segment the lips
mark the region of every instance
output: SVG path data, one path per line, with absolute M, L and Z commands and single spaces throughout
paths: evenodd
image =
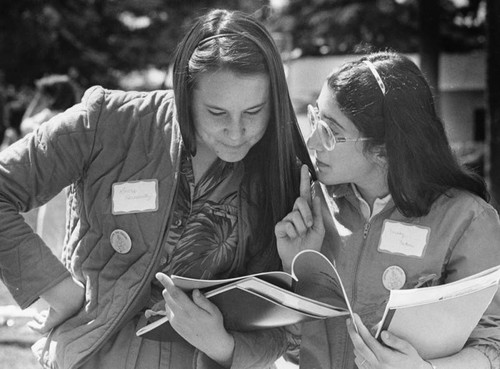
M 245 145 L 232 146 L 230 145 L 222 145 L 227 149 L 225 150 L 234 151 L 240 151 Z
M 316 164 L 319 168 L 322 167 L 327 167 L 330 166 L 316 158 Z

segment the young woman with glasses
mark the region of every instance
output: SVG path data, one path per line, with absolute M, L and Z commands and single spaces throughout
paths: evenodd
M 450 148 L 443 125 L 436 113 L 431 91 L 419 68 L 407 58 L 397 53 L 380 52 L 346 64 L 328 77 L 318 98 L 316 108 L 309 107 L 309 117 L 313 131 L 307 143 L 316 161 L 318 179 L 323 185 L 325 196 L 311 196 L 309 176 L 305 167 L 302 172 L 301 196 L 295 201 L 294 210 L 275 226 L 279 252 L 285 268 L 289 268 L 293 256 L 302 249 L 311 248 L 320 250 L 335 263 L 343 280 L 356 317 L 357 332 L 352 322 L 337 318 L 303 324 L 300 354 L 300 368 L 333 369 L 369 368 L 386 369 L 392 368 L 421 369 L 500 368 L 500 292 L 494 299 L 462 350 L 450 356 L 424 360 L 409 343 L 386 331 L 382 333 L 383 343 L 376 341 L 370 331 L 381 319 L 390 290 L 412 288 L 449 283 L 500 264 L 500 224 L 497 211 L 487 203 L 488 193 L 482 179 L 460 167 Z

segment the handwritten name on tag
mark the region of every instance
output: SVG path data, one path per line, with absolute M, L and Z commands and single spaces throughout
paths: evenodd
M 378 247 L 378 251 L 397 254 L 414 257 L 422 257 L 427 246 L 430 233 L 430 228 L 421 226 L 388 220 L 385 220 L 382 231 L 380 242 Z
M 125 214 L 147 212 L 152 212 L 158 210 L 158 183 L 156 179 L 149 179 L 147 180 L 114 183 L 112 186 L 112 214 L 116 215 Z

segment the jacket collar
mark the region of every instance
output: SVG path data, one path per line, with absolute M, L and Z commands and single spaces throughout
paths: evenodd
M 360 201 L 354 192 L 351 184 L 341 184 L 335 185 L 326 186 L 328 194 L 335 200 L 339 200 L 344 199 L 353 205 L 360 215 L 362 214 L 360 203 Z M 392 209 L 395 207 L 394 200 L 391 198 L 384 207 L 380 213 L 385 213 L 388 209 Z

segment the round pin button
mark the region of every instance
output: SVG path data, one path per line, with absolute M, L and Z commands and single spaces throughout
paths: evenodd
M 406 276 L 404 270 L 398 266 L 394 265 L 386 268 L 383 274 L 382 279 L 383 284 L 386 289 L 389 290 L 401 289 L 404 285 L 406 281 Z
M 124 231 L 120 229 L 116 229 L 111 233 L 110 238 L 111 245 L 115 251 L 121 254 L 124 254 L 129 252 L 131 248 L 131 240 L 128 234 Z

